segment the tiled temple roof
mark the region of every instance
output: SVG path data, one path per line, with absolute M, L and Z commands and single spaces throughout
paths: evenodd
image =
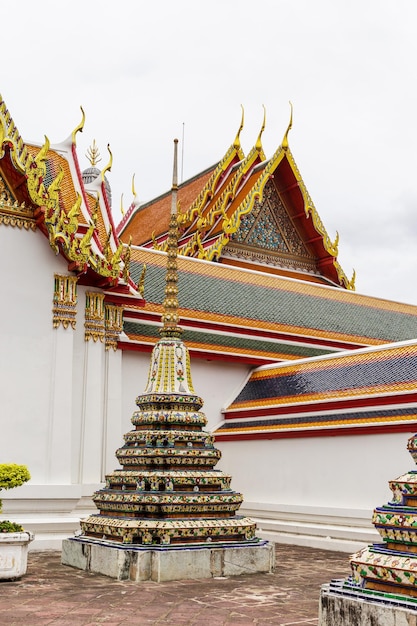
M 260 271 L 271 272 L 354 290 L 354 276 L 349 281 L 337 260 L 338 248 L 338 235 L 333 243 L 329 237 L 302 179 L 288 145 L 287 136 L 291 123 L 281 144 L 271 158 L 267 159 L 262 148 L 261 136 L 266 120 L 254 146 L 246 156 L 241 151 L 239 136 L 216 166 L 196 176 L 179 187 L 180 208 L 179 213 L 180 234 L 178 243 L 180 255 L 244 267 L 255 266 Z M 132 244 L 165 251 L 170 207 L 168 193 L 142 205 L 133 204 L 117 229 L 122 239 L 127 244 L 132 236 Z
M 337 351 L 410 339 L 417 337 L 417 307 L 364 296 L 351 291 L 328 287 L 215 263 L 178 257 L 181 326 L 185 329 L 184 339 L 192 352 L 201 356 L 211 355 L 226 359 L 238 358 L 257 365 L 285 359 L 295 359 Z M 131 250 L 131 277 L 137 281 L 146 263 L 145 299 L 147 305 L 142 309 L 125 311 L 125 331 L 129 339 L 124 348 L 151 347 L 158 336 L 158 326 L 162 309 L 160 304 L 163 299 L 165 254 L 139 248 Z
M 7 196 L 7 203 L 3 202 L 0 208 L 0 223 L 29 227 L 34 230 L 38 228 L 46 235 L 53 250 L 64 257 L 68 263 L 68 270 L 78 275 L 80 283 L 121 290 L 126 293 L 137 294 L 134 284 L 129 279 L 128 269 L 122 260 L 129 255 L 118 239 L 111 211 L 110 189 L 104 175 L 111 167 L 112 159 L 110 150 L 110 162 L 102 172 L 96 169 L 97 175 L 86 185 L 80 169 L 76 147 L 76 134 L 83 129 L 85 117 L 82 111 L 82 121 L 66 140 L 52 147 L 46 136 L 44 145 L 28 144 L 24 143 L 0 95 L 0 134 L 2 141 L 0 148 L 1 171 L 0 187 Z
M 221 439 L 264 438 L 287 436 L 310 436 L 316 434 L 350 434 L 358 429 L 377 430 L 414 430 L 417 419 L 417 344 L 415 340 L 374 348 L 370 348 L 291 363 L 260 367 L 253 371 L 248 380 L 233 402 L 225 410 L 225 420 L 216 433 Z

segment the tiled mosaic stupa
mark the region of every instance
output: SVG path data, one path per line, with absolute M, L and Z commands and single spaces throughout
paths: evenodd
M 341 626 L 352 623 L 344 619 L 350 620 L 353 614 L 364 623 L 386 624 L 409 623 L 404 621 L 395 621 L 395 611 L 411 612 L 417 621 L 417 470 L 412 470 L 389 482 L 393 497 L 388 503 L 374 510 L 372 521 L 381 536 L 383 543 L 376 543 L 362 549 L 350 558 L 352 574 L 347 580 L 334 580 L 322 589 L 321 610 L 323 615 L 320 625 L 325 626 L 337 623 Z M 417 434 L 408 440 L 407 448 L 417 464 Z M 368 622 L 370 618 L 381 621 Z
M 201 410 L 204 401 L 194 393 L 191 377 L 189 352 L 181 339 L 182 329 L 178 326 L 177 217 L 177 142 L 175 142 L 174 173 L 164 306 L 160 339 L 153 349 L 146 388 L 136 401 L 138 409 L 132 416 L 133 429 L 124 436 L 125 444 L 115 452 L 121 468 L 106 476 L 106 486 L 94 494 L 93 499 L 100 513 L 81 521 L 82 536 L 65 542 L 63 563 L 124 578 L 162 580 L 271 570 L 272 565 L 272 546 L 255 536 L 256 524 L 250 519 L 236 514 L 243 500 L 242 494 L 230 490 L 231 477 L 214 468 L 222 454 L 214 446 L 214 437 L 203 429 L 207 421 Z M 133 565 L 125 565 L 114 573 L 114 562 L 105 567 L 91 565 L 97 545 L 101 547 L 101 555 L 96 561 L 103 562 L 103 549 L 116 546 L 139 549 L 130 559 L 142 558 L 142 565 L 135 564 L 128 577 L 122 574 Z M 151 551 L 153 560 L 158 557 L 158 574 L 147 573 L 137 574 L 139 570 L 152 569 L 153 565 L 143 561 L 143 547 Z M 175 549 L 175 562 L 172 572 L 160 573 L 166 553 Z M 69 547 L 69 542 L 81 542 L 94 548 L 86 563 L 72 543 Z M 172 558 L 165 559 L 168 568 L 172 568 Z

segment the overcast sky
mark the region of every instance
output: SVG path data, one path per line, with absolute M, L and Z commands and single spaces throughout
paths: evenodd
M 181 151 L 183 179 L 187 179 L 220 159 L 234 139 L 244 105 L 245 125 L 241 138 L 246 153 L 255 142 L 261 126 L 265 104 L 267 117 L 262 146 L 269 157 L 279 145 L 289 120 L 289 100 L 294 104 L 294 121 L 288 142 L 310 195 L 331 238 L 340 231 L 339 260 L 349 278 L 356 268 L 357 292 L 417 304 L 417 185 L 416 181 L 417 109 L 416 67 L 417 57 L 417 2 L 413 0 L 287 0 L 158 0 L 99 0 L 21 1 L 9 4 L 2 25 L 2 62 L 0 91 L 24 140 L 40 142 L 46 134 L 53 145 L 65 139 L 81 120 L 80 104 L 87 114 L 84 132 L 76 136 L 82 168 L 90 165 L 83 155 L 95 138 L 102 156 L 99 168 L 108 164 L 107 142 L 113 153 L 113 167 L 108 176 L 112 189 L 115 220 L 120 221 L 120 195 L 126 210 L 130 203 L 132 174 L 139 199 L 147 200 L 171 188 L 173 138 L 185 139 Z

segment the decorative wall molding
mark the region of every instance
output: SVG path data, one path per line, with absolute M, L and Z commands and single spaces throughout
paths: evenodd
M 111 349 L 112 347 L 115 352 L 117 349 L 117 344 L 119 336 L 123 328 L 123 306 L 109 305 L 105 304 L 105 347 L 106 351 Z
M 104 302 L 104 294 L 97 292 L 86 292 L 85 317 L 85 341 L 89 341 L 91 338 L 96 343 L 98 339 L 102 343 L 105 338 Z
M 77 282 L 78 278 L 74 276 L 66 276 L 55 274 L 54 277 L 53 315 L 53 327 L 58 328 L 61 324 L 66 329 L 70 325 L 74 330 L 76 325 L 77 286 Z

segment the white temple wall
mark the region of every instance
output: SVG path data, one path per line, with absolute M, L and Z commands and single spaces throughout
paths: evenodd
M 222 420 L 221 409 L 234 398 L 249 374 L 250 369 L 246 364 L 228 363 L 212 360 L 191 358 L 191 371 L 194 390 L 204 401 L 203 411 L 208 421 L 206 430 L 213 430 Z M 133 413 L 137 409 L 136 402 L 136 397 L 144 391 L 147 381 L 150 362 L 150 353 L 133 352 L 125 351 L 123 355 L 123 392 L 122 407 L 123 433 L 131 430 L 132 426 L 130 421 Z
M 0 462 L 13 462 L 27 465 L 32 475 L 32 481 L 38 483 L 57 483 L 68 479 L 68 437 L 60 411 L 67 413 L 66 401 L 71 403 L 71 397 L 58 397 L 65 392 L 65 382 L 55 380 L 56 359 L 62 362 L 62 354 L 57 354 L 57 344 L 62 338 L 52 331 L 52 308 L 54 288 L 54 273 L 67 271 L 61 257 L 56 257 L 40 233 L 0 226 L 0 258 L 3 271 L 3 295 L 0 310 L 0 388 L 2 435 L 0 439 Z M 58 465 L 56 457 L 60 445 L 65 444 L 63 462 Z M 62 346 L 71 353 L 72 343 L 70 336 L 63 339 Z M 69 389 L 71 395 L 71 360 L 66 371 L 69 376 Z
M 4 517 L 18 521 L 37 535 L 31 549 L 60 548 L 61 539 L 70 535 L 79 527 L 79 518 L 95 510 L 90 498 L 107 473 L 119 467 L 114 452 L 123 444 L 123 434 L 131 429 L 131 416 L 136 409 L 135 398 L 145 389 L 151 353 L 107 351 L 103 342 L 85 341 L 84 328 L 86 287 L 78 285 L 77 320 L 76 329 L 53 328 L 54 273 L 68 275 L 67 265 L 60 256 L 56 256 L 41 233 L 0 226 L 0 264 L 5 269 L 2 304 L 0 308 L 0 386 L 1 412 L 0 463 L 27 464 L 32 476 L 31 482 L 17 489 L 1 493 L 4 503 Z M 349 551 L 379 538 L 371 524 L 372 509 L 390 500 L 388 481 L 414 467 L 405 445 L 411 433 L 225 442 L 217 443 L 223 455 L 218 467 L 233 475 L 232 488 L 244 494 L 243 513 L 248 513 L 257 521 L 260 535 L 279 542 L 321 546 Z M 245 381 L 250 369 L 247 365 L 191 358 L 193 383 L 196 393 L 202 397 L 210 431 L 222 420 L 221 409 L 229 404 Z
M 219 468 L 233 476 L 232 485 L 234 490 L 242 492 L 245 498 L 240 512 L 248 514 L 257 521 L 261 536 L 277 542 L 323 547 L 350 552 L 367 543 L 379 540 L 379 535 L 372 526 L 371 518 L 374 507 L 383 505 L 392 497 L 387 483 L 413 467 L 413 461 L 406 449 L 407 440 L 414 432 L 405 433 L 347 436 L 224 442 L 216 443 L 222 452 Z

